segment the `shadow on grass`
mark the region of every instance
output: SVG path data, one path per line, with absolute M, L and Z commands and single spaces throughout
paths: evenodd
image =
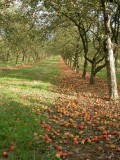
M 40 139 L 35 139 L 34 137 L 34 133 L 38 132 L 38 135 L 42 135 L 45 133 L 44 132 L 41 127 L 41 122 L 46 120 L 46 118 L 44 114 L 39 115 L 37 112 L 32 113 L 33 106 L 25 105 L 16 101 L 11 100 L 11 98 L 7 97 L 2 105 L 0 103 L 0 143 L 0 151 L 1 153 L 6 150 L 7 152 L 8 150 L 9 158 L 12 159 L 24 159 L 22 160 L 39 159 L 44 160 L 51 159 L 49 160 L 54 159 L 54 152 L 50 154 L 52 158 L 48 157 L 50 156 L 49 153 L 48 148 L 44 142 L 39 138 Z M 11 145 L 15 145 L 15 149 L 14 152 L 10 152 L 9 149 L 9 148 Z M 47 105 L 46 103 L 42 102 L 40 104 Z

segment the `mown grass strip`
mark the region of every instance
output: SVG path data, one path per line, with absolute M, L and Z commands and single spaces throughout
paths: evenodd
M 41 136 L 44 132 L 41 127 L 41 122 L 45 120 L 47 121 L 44 112 L 45 107 L 49 105 L 51 107 L 55 95 L 48 89 L 54 85 L 54 81 L 56 77 L 59 73 L 58 60 L 60 58 L 56 57 L 51 57 L 42 62 L 43 63 L 33 65 L 29 67 L 9 70 L 2 71 L 0 74 L 0 132 L 0 158 L 4 157 L 2 156 L 3 152 L 6 151 L 8 152 L 8 159 L 15 160 L 19 159 L 20 160 L 52 160 L 56 159 L 54 153 L 49 153 L 46 144 L 41 140 Z M 9 149 L 12 144 L 16 148 L 12 151 Z

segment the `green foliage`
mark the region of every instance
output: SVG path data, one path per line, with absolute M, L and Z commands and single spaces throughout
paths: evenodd
M 42 39 L 42 33 L 40 28 L 36 23 L 35 25 L 34 17 L 31 17 L 31 14 L 27 14 L 23 12 L 23 9 L 21 5 L 19 6 L 14 4 L 10 4 L 10 6 L 6 7 L 7 6 L 3 3 L 0 11 L 1 15 L 2 15 L 0 21 L 0 58 L 4 61 L 10 61 L 14 59 L 16 62 L 17 63 L 19 58 L 20 60 L 21 58 L 21 63 L 24 63 L 29 62 L 29 59 L 33 59 L 33 61 L 36 61 L 43 57 L 44 53 L 44 51 Z

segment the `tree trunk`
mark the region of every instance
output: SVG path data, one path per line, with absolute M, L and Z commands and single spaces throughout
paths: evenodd
M 6 62 L 8 63 L 10 55 L 8 51 L 6 58 Z
M 111 99 L 118 99 L 118 95 L 117 84 L 116 75 L 115 64 L 115 60 L 113 52 L 111 39 L 112 38 L 108 37 L 106 43 L 107 41 L 107 49 L 108 49 L 106 61 L 107 61 L 107 75 L 108 79 L 109 93 Z
M 72 63 L 71 59 L 69 65 L 71 69 Z
M 15 64 L 17 65 L 18 63 L 19 55 L 16 56 L 16 60 Z
M 83 71 L 82 78 L 85 79 L 86 78 L 87 68 L 87 64 L 88 66 L 87 60 L 85 58 L 84 63 Z
M 95 71 L 96 67 L 96 62 L 94 57 L 92 63 L 91 71 L 90 84 L 92 84 L 92 86 L 95 82 L 95 73 L 96 75 Z
M 25 54 L 23 54 L 22 59 L 22 63 L 24 63 L 25 58 Z
M 73 68 L 77 73 L 79 68 L 78 61 L 78 50 L 77 52 L 76 50 L 75 55 L 73 66 L 72 68 Z
M 64 61 L 66 65 L 67 63 L 67 58 L 64 58 Z
M 38 53 L 36 53 L 36 56 L 35 61 L 37 62 L 39 59 Z
M 31 57 L 29 54 L 28 59 L 28 63 L 30 63 Z
M 109 4 L 110 6 L 109 2 L 106 2 L 101 0 L 101 1 L 103 8 L 104 19 L 105 33 L 105 38 L 106 36 L 104 47 L 106 55 L 107 69 L 108 84 L 109 90 L 110 99 L 114 99 L 112 100 L 118 99 L 118 95 L 117 84 L 116 78 L 115 63 L 114 57 L 112 44 L 110 35 L 111 31 L 110 27 L 111 15 L 110 17 L 111 13 L 110 14 L 111 10 L 109 8 Z
M 115 62 L 115 66 L 117 72 L 118 66 L 118 51 L 116 51 Z
M 92 85 L 96 84 L 95 83 L 95 73 L 93 72 L 91 72 L 90 83 Z

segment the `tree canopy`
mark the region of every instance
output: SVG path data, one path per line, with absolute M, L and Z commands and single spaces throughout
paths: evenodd
M 107 68 L 110 97 L 113 99 L 118 99 L 117 88 L 115 69 L 119 58 L 120 26 L 120 2 L 116 0 L 111 1 L 107 0 L 65 0 L 61 1 L 57 0 L 39 0 L 35 1 L 31 0 L 30 1 L 26 0 L 25 1 L 17 0 L 12 1 L 10 0 L 2 0 L 0 3 L 0 56 L 1 60 L 7 62 L 13 59 L 17 65 L 19 59 L 23 63 L 27 63 L 31 61 L 36 61 L 43 57 L 47 55 L 56 54 L 60 54 L 69 65 L 78 72 L 80 64 L 84 61 L 82 78 L 83 77 L 85 80 L 88 64 L 92 65 L 91 66 L 91 74 L 90 83 L 93 84 L 95 83 L 95 76 L 100 70 L 106 66 Z M 115 59 L 115 67 L 114 64 L 114 57 Z M 112 86 L 116 86 L 115 88 Z

